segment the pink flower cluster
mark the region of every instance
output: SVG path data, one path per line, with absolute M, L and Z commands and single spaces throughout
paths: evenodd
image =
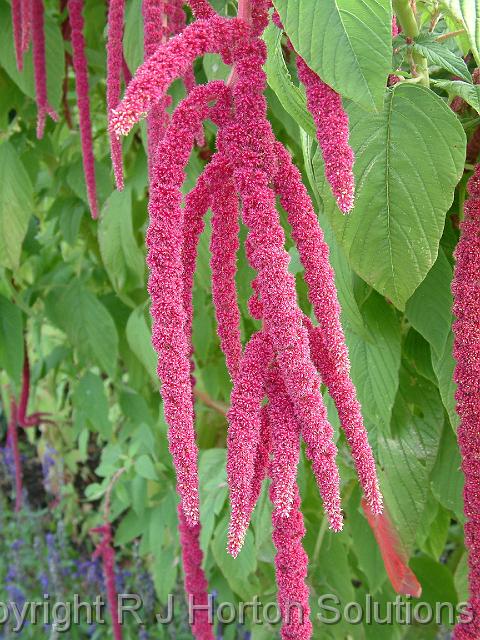
M 453 633 L 456 640 L 472 640 L 480 637 L 480 432 L 478 424 L 480 408 L 480 324 L 478 311 L 480 307 L 480 165 L 476 165 L 475 172 L 468 184 L 469 197 L 464 208 L 464 220 L 461 224 L 460 239 L 455 252 L 456 263 L 452 288 L 454 299 L 453 311 L 456 318 L 453 327 L 455 337 L 454 346 L 454 356 L 456 360 L 454 379 L 458 386 L 456 393 L 456 409 L 460 419 L 457 435 L 462 457 L 462 467 L 465 477 L 464 495 L 465 525 L 465 539 L 469 554 L 470 611 L 473 617 L 470 623 L 459 623 Z
M 367 500 L 373 512 L 378 513 L 383 509 L 374 464 L 354 389 L 349 376 L 349 364 L 328 250 L 306 191 L 287 151 L 276 141 L 266 115 L 264 63 L 267 49 L 259 36 L 267 22 L 268 2 L 242 3 L 239 18 L 220 18 L 202 2 L 192 3 L 199 19 L 156 49 L 139 68 L 119 105 L 111 112 L 110 129 L 113 136 L 127 135 L 135 122 L 152 113 L 173 80 L 184 75 L 196 57 L 207 52 L 220 53 L 225 62 L 235 67 L 228 85 L 219 81 L 195 88 L 175 110 L 164 135 L 150 158 L 150 224 L 147 236 L 153 343 L 158 355 L 158 371 L 181 502 L 180 525 L 182 538 L 198 535 L 198 481 L 192 388 L 192 292 L 198 242 L 207 209 L 212 207 L 212 290 L 220 339 L 233 383 L 229 420 L 227 470 L 231 504 L 228 550 L 235 557 L 240 551 L 265 475 L 271 476 L 276 567 L 280 607 L 285 613 L 291 602 L 300 602 L 306 619 L 284 620 L 283 638 L 309 638 L 312 632 L 308 618 L 307 559 L 301 543 L 304 531 L 296 479 L 301 437 L 305 441 L 331 528 L 339 531 L 343 525 L 335 444 L 319 385 L 323 379 L 336 403 Z M 250 310 L 263 323 L 263 329 L 251 337 L 242 353 L 240 323 L 235 282 L 239 226 L 239 199 L 242 219 L 248 231 L 245 249 L 249 263 L 256 272 Z M 217 151 L 183 204 L 181 189 L 187 163 L 199 125 L 208 116 L 217 124 Z M 289 257 L 276 205 L 277 193 L 287 213 L 305 270 L 305 277 L 319 326 L 308 323 L 297 303 L 294 277 L 288 271 Z M 353 183 L 344 173 L 343 192 L 337 194 L 344 208 L 353 202 Z M 344 143 L 349 122 L 336 120 Z M 186 568 L 186 576 L 197 571 L 202 556 L 195 551 L 194 571 Z M 197 575 L 198 591 L 206 594 L 204 576 Z M 186 578 L 188 593 L 196 592 Z
M 109 117 L 112 111 L 117 105 L 120 99 L 121 79 L 124 60 L 123 51 L 123 29 L 125 6 L 125 0 L 109 0 L 108 15 L 107 69 L 107 110 Z M 110 135 L 110 145 L 115 173 L 115 178 L 118 189 L 122 190 L 124 186 L 122 162 L 122 151 L 120 139 Z
M 46 117 L 47 113 L 54 121 L 58 121 L 58 116 L 49 104 L 47 94 L 45 44 L 44 21 L 44 9 L 43 0 L 31 0 L 31 34 L 33 46 L 33 58 L 34 74 L 37 108 L 37 138 L 43 138 Z
M 95 220 L 98 216 L 98 208 L 95 175 L 95 165 L 94 161 L 89 99 L 89 88 L 87 60 L 85 54 L 85 43 L 83 33 L 84 20 L 82 15 L 83 7 L 83 0 L 68 0 L 68 6 L 73 54 L 73 65 L 75 73 L 80 125 L 80 131 L 84 172 L 88 198 L 91 214 Z

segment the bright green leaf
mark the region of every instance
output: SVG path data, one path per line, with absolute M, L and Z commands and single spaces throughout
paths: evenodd
M 24 353 L 23 318 L 20 309 L 6 298 L 0 295 L 0 368 L 5 370 L 15 386 L 19 386 L 23 367 Z

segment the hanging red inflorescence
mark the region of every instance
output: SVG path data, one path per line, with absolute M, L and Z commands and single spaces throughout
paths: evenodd
M 465 540 L 469 555 L 469 588 L 470 592 L 469 609 L 455 629 L 454 634 L 455 640 L 473 640 L 480 637 L 480 433 L 478 419 L 480 408 L 480 335 L 478 311 L 480 307 L 480 165 L 476 165 L 475 172 L 468 184 L 469 197 L 464 208 L 464 219 L 461 224 L 460 239 L 455 252 L 456 263 L 452 288 L 454 299 L 453 312 L 456 318 L 453 327 L 455 337 L 453 353 L 456 360 L 454 379 L 457 384 L 456 399 L 456 409 L 460 419 L 457 435 L 462 457 L 462 469 L 465 476 L 464 496 L 465 524 Z
M 33 58 L 34 74 L 37 108 L 37 138 L 42 138 L 44 131 L 47 113 L 54 121 L 58 121 L 58 116 L 48 102 L 47 91 L 46 59 L 45 44 L 44 19 L 44 9 L 43 0 L 31 0 L 31 34 L 33 45 Z

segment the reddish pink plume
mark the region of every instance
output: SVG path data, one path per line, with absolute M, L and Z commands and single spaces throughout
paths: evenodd
M 421 586 L 416 577 L 408 565 L 408 555 L 404 549 L 399 537 L 386 510 L 381 514 L 374 515 L 364 497 L 362 499 L 361 504 L 369 524 L 379 547 L 387 574 L 395 592 L 401 595 L 410 595 L 417 598 L 420 597 L 422 590 Z
M 188 0 L 187 4 L 189 5 L 193 13 L 197 19 L 209 19 L 216 15 L 216 13 L 214 10 L 206 0 Z
M 480 432 L 479 427 L 480 401 L 480 335 L 478 313 L 480 306 L 480 165 L 476 165 L 474 174 L 468 183 L 469 198 L 464 207 L 464 219 L 461 224 L 460 237 L 455 253 L 456 262 L 452 287 L 454 298 L 453 312 L 456 318 L 453 327 L 455 337 L 453 353 L 456 360 L 454 379 L 457 384 L 456 397 L 456 409 L 461 421 L 456 432 L 462 457 L 462 469 L 465 477 L 464 494 L 464 508 L 466 519 L 464 527 L 465 535 L 465 543 L 468 550 L 469 582 L 470 597 L 469 602 L 470 621 L 464 616 L 455 629 L 454 636 L 455 640 L 480 638 L 480 449 Z
M 311 359 L 307 332 L 302 323 L 302 314 L 297 304 L 294 277 L 288 272 L 289 256 L 284 247 L 285 240 L 275 203 L 275 195 L 270 186 L 276 163 L 273 133 L 266 116 L 265 75 L 262 69 L 266 55 L 265 45 L 260 39 L 238 47 L 234 59 L 237 78 L 233 88 L 237 121 L 230 127 L 226 127 L 222 136 L 218 136 L 217 145 L 220 151 L 226 153 L 234 166 L 234 179 L 243 203 L 243 220 L 249 231 L 246 246 L 247 257 L 253 269 L 257 271 L 258 290 L 262 304 L 265 331 L 276 353 L 280 370 L 302 432 L 332 529 L 341 530 L 343 521 L 340 502 L 339 475 L 335 460 L 337 451 L 333 439 L 333 430 L 328 421 L 319 386 L 319 378 Z
M 340 210 L 344 213 L 348 213 L 354 206 L 354 178 L 353 173 L 354 155 L 349 143 L 349 126 L 348 117 L 343 108 L 341 96 L 319 78 L 317 74 L 313 72 L 299 55 L 297 61 L 298 76 L 306 90 L 308 108 L 312 115 L 317 131 L 317 139 L 322 152 L 325 168 L 325 175 L 329 183 Z
M 109 0 L 108 17 L 107 67 L 107 110 L 109 119 L 113 109 L 116 107 L 120 99 L 121 81 L 122 72 L 125 64 L 123 53 L 123 33 L 125 0 Z M 122 149 L 120 140 L 109 132 L 110 146 L 117 188 L 121 191 L 124 187 L 122 159 Z
M 17 67 L 20 72 L 23 68 L 22 34 L 22 17 L 21 13 L 22 9 L 22 4 L 21 0 L 11 0 L 11 10 L 13 30 L 15 51 Z
M 215 17 L 207 21 L 200 20 L 187 26 L 181 34 L 172 38 L 166 43 L 158 48 L 139 68 L 129 85 L 122 101 L 112 113 L 109 130 L 116 136 L 127 135 L 135 123 L 149 113 L 152 108 L 161 98 L 174 80 L 183 76 L 197 57 L 208 52 L 215 53 L 227 50 L 247 35 L 249 26 L 235 19 Z
M 238 196 L 230 173 L 220 186 L 218 184 L 212 200 L 212 231 L 210 247 L 211 252 L 212 286 L 212 293 L 217 322 L 217 329 L 222 349 L 225 355 L 227 365 L 231 378 L 235 379 L 242 354 L 242 348 L 240 330 L 240 315 L 238 304 L 235 278 L 236 272 L 237 252 L 239 248 L 239 226 L 238 222 L 239 210 Z
M 111 617 L 114 640 L 122 640 L 122 631 L 120 621 L 118 617 L 118 597 L 116 588 L 115 571 L 115 552 L 112 543 L 112 534 L 110 522 L 93 529 L 90 532 L 102 535 L 100 543 L 96 547 L 93 558 L 101 557 L 103 565 L 105 588 L 107 598 L 107 602 Z
M 44 9 L 43 0 L 31 0 L 33 55 L 34 75 L 37 106 L 37 138 L 43 138 L 46 117 L 47 113 L 54 121 L 58 121 L 58 116 L 49 104 L 47 96 L 46 71 L 45 43 L 44 22 Z
M 76 87 L 78 102 L 83 163 L 84 172 L 88 198 L 92 218 L 96 219 L 98 215 L 98 208 L 95 175 L 95 171 L 90 113 L 89 96 L 88 70 L 85 52 L 85 43 L 83 33 L 84 22 L 82 14 L 83 8 L 83 0 L 68 0 L 69 17 L 71 28 L 71 37 L 73 53 L 73 63 L 76 80 Z
M 192 630 L 193 635 L 196 640 L 214 640 L 213 626 L 209 621 L 209 611 L 201 608 L 208 605 L 212 606 L 213 615 L 213 602 L 208 593 L 208 587 L 202 567 L 203 555 L 199 542 L 200 530 L 200 524 L 190 527 L 187 522 L 180 504 L 178 510 L 180 540 L 182 552 L 183 567 L 185 576 L 185 591 L 189 601 L 189 608 L 192 612 L 193 617 Z M 198 605 L 199 609 L 192 609 Z
M 231 396 L 231 405 L 227 415 L 229 426 L 227 442 L 227 475 L 230 493 L 231 513 L 228 537 L 228 552 L 235 558 L 242 548 L 250 519 L 252 502 L 251 490 L 255 472 L 255 465 L 261 430 L 261 403 L 264 396 L 264 386 L 268 370 L 268 365 L 273 356 L 270 344 L 263 333 L 259 332 L 253 335 L 247 345 L 234 384 Z
M 270 473 L 272 480 L 271 497 L 276 513 L 286 518 L 289 516 L 294 499 L 297 472 L 300 450 L 300 428 L 295 417 L 292 405 L 277 367 L 274 368 L 267 383 L 268 404 L 266 408 L 271 431 L 273 458 L 270 467 Z
M 158 374 L 162 384 L 161 388 L 165 418 L 169 427 L 169 443 L 177 474 L 177 486 L 187 520 L 190 526 L 196 525 L 199 516 L 197 458 L 190 373 L 190 346 L 186 331 L 186 314 L 183 303 L 183 275 L 182 252 L 184 218 L 181 189 L 185 176 L 185 170 L 199 123 L 209 115 L 209 102 L 222 98 L 226 86 L 219 81 L 196 87 L 177 108 L 165 135 L 158 147 L 156 160 L 153 164 L 149 206 L 150 224 L 147 233 L 148 256 L 147 261 L 150 271 L 148 288 L 151 297 L 152 333 L 152 343 L 158 355 Z
M 32 0 L 20 0 L 21 8 L 21 18 L 22 22 L 21 29 L 22 38 L 21 43 L 22 55 L 28 51 L 30 45 L 32 26 L 31 22 L 32 20 Z
M 272 514 L 273 531 L 272 536 L 277 552 L 275 559 L 276 578 L 278 590 L 277 598 L 283 622 L 281 632 L 282 640 L 309 640 L 312 635 L 312 625 L 310 620 L 309 591 L 306 581 L 308 569 L 308 557 L 303 548 L 302 541 L 305 531 L 298 489 L 296 481 L 293 488 L 293 497 L 289 517 L 275 509 Z M 275 481 L 272 476 L 272 483 L 270 491 L 272 502 L 279 489 L 275 485 Z

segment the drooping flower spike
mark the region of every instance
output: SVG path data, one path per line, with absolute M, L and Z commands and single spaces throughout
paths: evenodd
M 44 25 L 44 9 L 43 0 L 31 0 L 31 28 L 33 47 L 33 58 L 34 74 L 37 109 L 37 138 L 42 138 L 44 131 L 47 113 L 54 121 L 58 121 L 58 116 L 48 102 L 47 91 L 46 68 L 45 40 Z
M 25 54 L 29 48 L 32 35 L 32 0 L 20 0 L 21 4 L 21 21 L 22 19 L 21 30 L 22 38 L 21 42 L 22 54 Z
M 14 44 L 17 67 L 19 71 L 22 71 L 23 67 L 22 33 L 22 17 L 21 12 L 22 8 L 22 4 L 21 0 L 12 0 L 11 5 L 12 24 L 13 28 Z
M 122 640 L 122 630 L 118 615 L 118 597 L 116 588 L 115 571 L 115 552 L 112 543 L 113 536 L 110 523 L 106 521 L 103 525 L 92 529 L 91 533 L 98 534 L 102 537 L 97 545 L 93 555 L 93 559 L 100 558 L 102 561 L 108 607 L 111 615 L 113 634 L 114 640 Z
M 309 332 L 309 336 L 312 359 L 336 405 L 340 420 L 352 453 L 363 490 L 373 513 L 382 513 L 382 499 L 378 484 L 374 459 L 369 443 L 355 389 L 349 374 L 350 366 L 347 347 L 340 319 L 340 311 L 334 279 L 334 273 L 328 259 L 329 251 L 311 201 L 298 170 L 293 163 L 289 153 L 281 144 L 277 143 L 275 149 L 278 161 L 278 168 L 274 183 L 282 205 L 286 212 L 304 269 L 304 278 L 308 288 L 310 301 L 320 324 L 316 329 L 307 318 L 304 323 Z
M 480 307 L 480 164 L 477 164 L 473 175 L 468 184 L 469 197 L 464 208 L 464 219 L 461 225 L 460 239 L 455 252 L 456 262 L 452 287 L 454 298 L 453 312 L 456 318 L 453 327 L 455 337 L 453 353 L 456 360 L 454 379 L 457 384 L 456 399 L 456 409 L 460 419 L 457 435 L 462 457 L 462 468 L 465 478 L 464 492 L 465 530 L 465 540 L 468 551 L 469 581 L 469 613 L 472 619 L 469 623 L 464 620 L 456 626 L 454 633 L 455 640 L 471 640 L 480 637 L 480 431 L 478 427 L 478 418 L 480 411 L 480 335 L 478 317 L 478 311 Z
M 98 215 L 98 207 L 95 174 L 95 167 L 90 113 L 88 71 L 83 32 L 84 22 L 82 14 L 83 8 L 83 0 L 68 0 L 69 17 L 71 28 L 71 36 L 73 55 L 73 65 L 75 74 L 80 126 L 83 166 L 88 199 L 92 218 L 96 219 Z
M 187 521 L 191 527 L 198 522 L 198 496 L 197 451 L 193 421 L 192 388 L 190 376 L 190 346 L 185 331 L 186 315 L 182 299 L 183 274 L 182 253 L 184 217 L 182 206 L 181 186 L 185 176 L 185 169 L 199 123 L 210 113 L 209 102 L 221 99 L 226 89 L 222 82 L 213 82 L 195 88 L 177 108 L 165 135 L 158 145 L 156 158 L 152 166 L 149 209 L 150 223 L 147 233 L 148 256 L 147 261 L 150 270 L 149 291 L 151 297 L 152 341 L 158 356 L 158 372 L 162 385 L 161 391 L 164 403 L 164 411 L 169 430 L 169 442 L 177 473 L 177 484 Z
M 109 119 L 112 111 L 117 105 L 120 99 L 121 79 L 124 64 L 123 43 L 124 14 L 125 10 L 125 0 L 109 0 L 108 13 L 107 69 L 107 111 Z M 121 141 L 115 136 L 109 134 L 112 162 L 115 172 L 115 179 L 117 187 L 121 191 L 124 187 Z

